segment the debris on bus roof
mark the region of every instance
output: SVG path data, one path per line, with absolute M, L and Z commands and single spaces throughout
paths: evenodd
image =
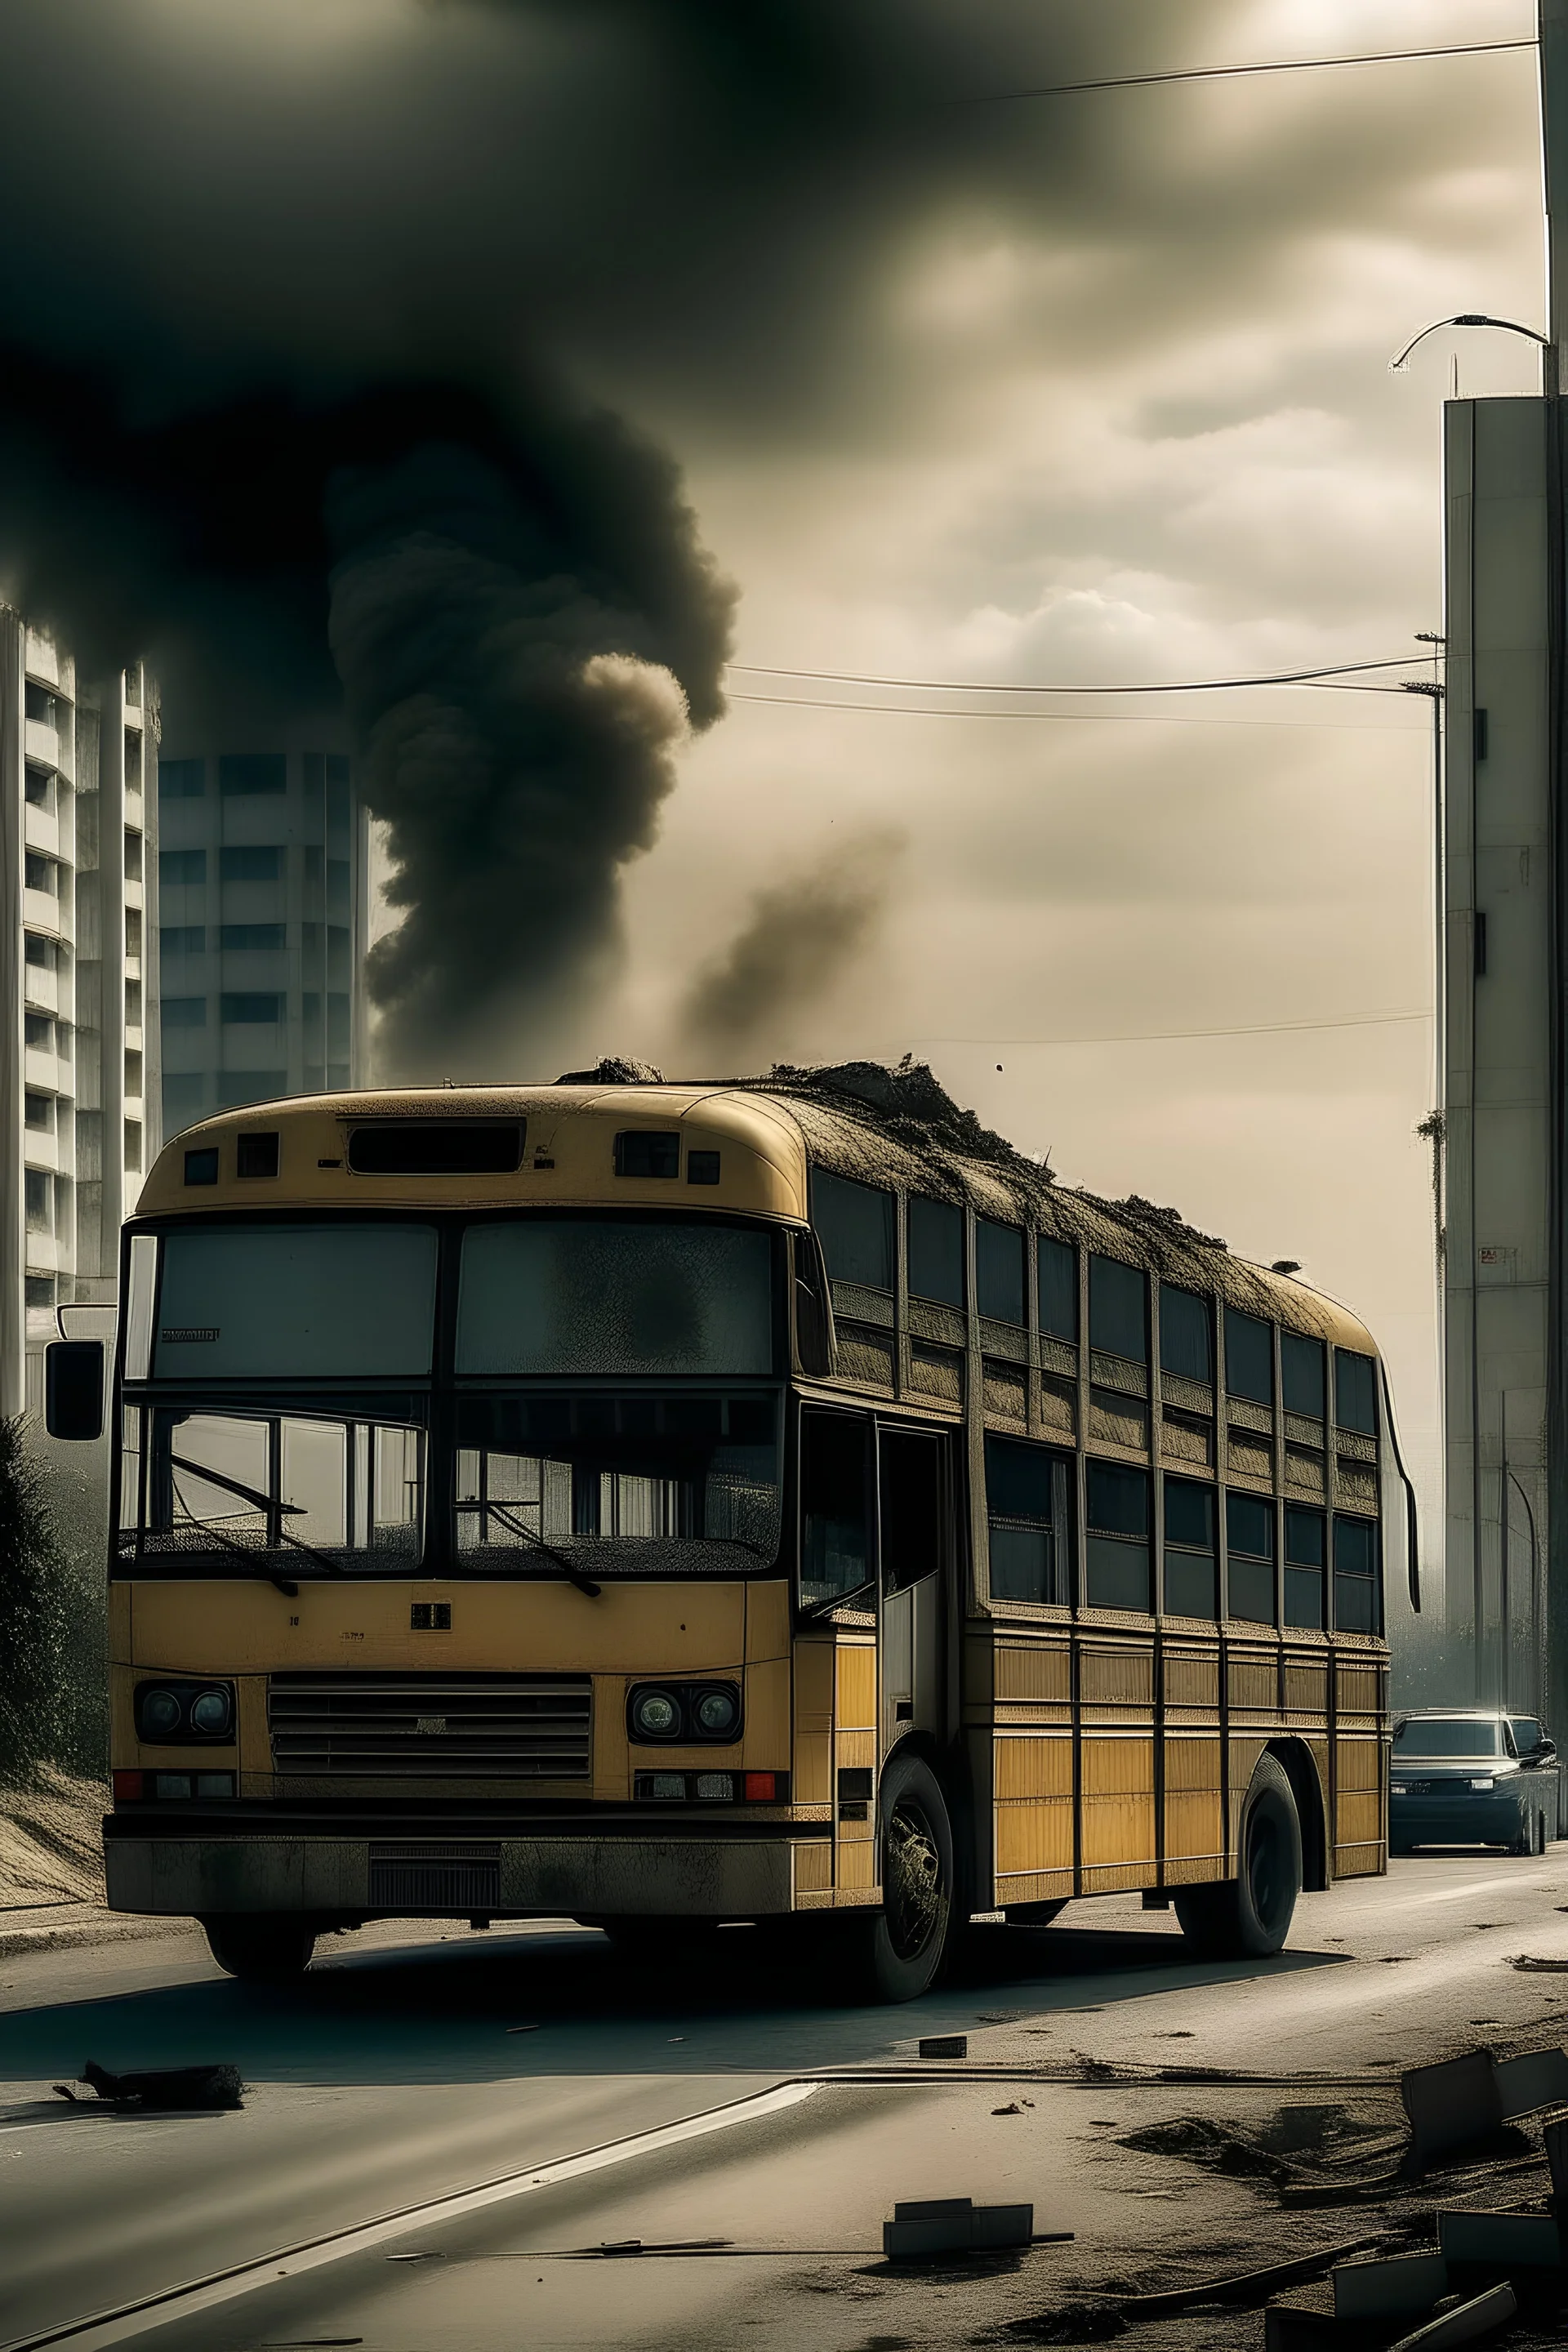
M 605 1056 L 589 1069 L 563 1073 L 554 1081 L 558 1085 L 623 1085 L 664 1084 L 662 1073 L 651 1065 L 631 1057 Z

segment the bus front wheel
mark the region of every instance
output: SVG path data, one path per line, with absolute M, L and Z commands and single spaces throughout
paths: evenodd
M 947 1959 L 954 1919 L 954 1848 L 951 1820 L 940 1783 L 928 1764 L 917 1755 L 893 1759 L 882 1777 L 879 1805 L 884 1900 L 882 1910 L 844 1919 L 844 1931 L 856 1941 L 855 1971 L 861 1995 L 881 2003 L 918 1999 L 937 1980 Z
M 1184 1935 L 1205 1957 L 1236 1958 L 1270 1956 L 1283 1948 L 1302 1880 L 1302 1843 L 1300 1820 L 1289 1778 L 1276 1759 L 1265 1754 L 1255 1770 L 1243 1809 L 1237 1879 L 1184 1889 L 1174 1894 L 1174 1909 Z
M 244 1982 L 278 1984 L 295 1980 L 306 1971 L 313 1953 L 317 1935 L 308 1920 L 289 1914 L 232 1914 L 209 1916 L 201 1921 L 214 1961 L 229 1975 Z

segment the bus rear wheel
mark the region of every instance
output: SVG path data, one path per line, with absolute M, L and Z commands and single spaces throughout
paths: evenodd
M 882 1910 L 844 1920 L 844 1932 L 853 1940 L 856 1986 L 862 1998 L 886 2004 L 917 1999 L 937 1981 L 948 1959 L 954 1922 L 954 1848 L 951 1820 L 940 1783 L 929 1765 L 917 1755 L 893 1759 L 882 1777 L 879 1804 L 884 1901 Z
M 232 1914 L 209 1916 L 201 1921 L 214 1961 L 229 1975 L 243 1982 L 279 1984 L 295 1980 L 306 1971 L 313 1954 L 317 1934 L 309 1920 L 289 1914 Z
M 1173 1907 L 1184 1936 L 1204 1957 L 1230 1958 L 1270 1956 L 1283 1948 L 1302 1880 L 1302 1843 L 1300 1820 L 1289 1778 L 1276 1759 L 1264 1755 L 1254 1772 L 1243 1810 L 1237 1879 L 1176 1892 Z

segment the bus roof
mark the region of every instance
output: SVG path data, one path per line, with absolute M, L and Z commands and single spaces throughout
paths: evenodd
M 544 1087 L 441 1087 L 298 1097 L 215 1114 L 170 1140 L 149 1171 L 134 1220 L 241 1208 L 321 1211 L 584 1205 L 719 1211 L 800 1223 L 809 1218 L 809 1170 L 969 1204 L 981 1216 L 1030 1224 L 1053 1236 L 1147 1268 L 1161 1278 L 1356 1350 L 1377 1352 L 1367 1328 L 1342 1305 L 1300 1281 L 1248 1264 L 1170 1212 L 1134 1197 L 1118 1203 L 1065 1185 L 953 1105 L 927 1072 L 888 1072 L 874 1065 L 850 1065 L 841 1073 L 778 1070 L 763 1079 L 679 1083 L 608 1083 L 592 1076 Z M 429 1172 L 398 1162 L 395 1130 L 491 1130 L 521 1125 L 514 1165 L 473 1172 Z M 626 1167 L 618 1136 L 678 1131 L 682 1140 L 677 1179 Z M 249 1153 L 256 1173 L 239 1174 L 239 1138 L 277 1138 L 276 1152 Z M 359 1140 L 368 1129 L 386 1139 L 378 1152 Z M 392 1162 L 369 1172 L 354 1157 Z M 918 1092 L 898 1083 L 910 1076 L 927 1082 Z

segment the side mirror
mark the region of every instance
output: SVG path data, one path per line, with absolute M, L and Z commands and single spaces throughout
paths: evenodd
M 53 1438 L 69 1441 L 95 1441 L 103 1435 L 104 1345 L 100 1340 L 56 1340 L 45 1349 L 45 1418 L 47 1433 Z

